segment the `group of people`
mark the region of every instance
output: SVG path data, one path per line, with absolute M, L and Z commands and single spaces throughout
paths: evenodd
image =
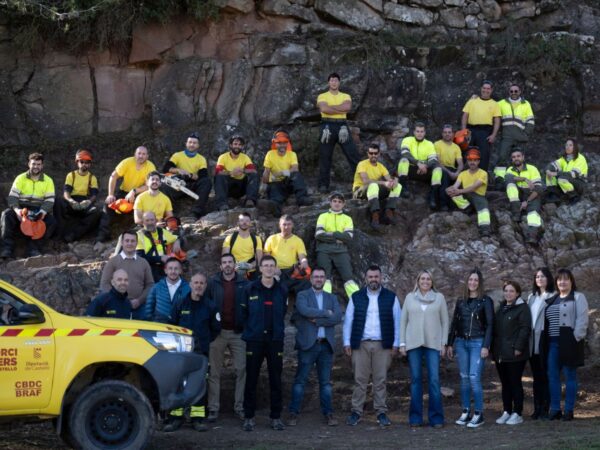
M 166 261 L 163 278 L 155 284 L 149 263 L 136 255 L 138 233 L 128 231 L 122 235 L 123 251 L 109 260 L 102 273 L 102 293 L 91 302 L 86 314 L 95 316 L 144 319 L 187 327 L 193 331 L 195 351 L 209 357 L 208 394 L 188 411 L 195 430 L 208 430 L 207 422 L 216 422 L 220 409 L 220 378 L 226 350 L 230 353 L 236 377 L 233 411 L 243 420 L 243 430 L 254 431 L 258 379 L 262 364 L 266 358 L 269 381 L 271 427 L 277 431 L 298 424 L 306 385 L 311 370 L 315 366 L 319 383 L 320 408 L 326 424 L 334 426 L 339 423 L 334 415 L 331 376 L 336 346 L 335 327 L 343 322 L 343 353 L 351 358 L 354 381 L 350 413 L 345 423 L 354 427 L 362 420 L 368 385 L 372 383 L 373 407 L 380 427 L 392 425 L 388 415 L 386 387 L 389 369 L 396 353 L 407 357 L 410 370 L 410 401 L 408 424 L 418 428 L 426 423 L 437 429 L 446 423 L 443 409 L 439 371 L 441 357 L 456 358 L 460 376 L 460 395 L 462 411 L 455 424 L 477 429 L 484 421 L 482 376 L 486 359 L 493 359 L 501 382 L 503 411 L 495 423 L 515 425 L 523 422 L 523 371 L 528 360 L 533 374 L 533 419 L 573 420 L 577 390 L 577 368 L 584 363 L 584 344 L 588 323 L 588 306 L 585 296 L 578 291 L 573 274 L 567 269 L 559 269 L 555 278 L 547 267 L 534 272 L 532 291 L 526 301 L 520 285 L 514 281 L 504 281 L 503 299 L 496 304 L 485 292 L 483 275 L 476 268 L 467 275 L 464 293 L 457 301 L 451 319 L 444 295 L 436 289 L 432 273 L 425 270 L 418 273 L 414 289 L 406 295 L 402 304 L 394 292 L 382 286 L 382 270 L 376 265 L 369 266 L 365 276 L 365 285 L 351 292 L 345 311 L 335 295 L 326 289 L 327 273 L 323 267 L 315 266 L 307 277 L 284 276 L 292 253 L 298 262 L 306 259 L 304 247 L 294 242 L 292 217 L 284 216 L 281 221 L 281 233 L 269 237 L 254 268 L 257 273 L 249 278 L 247 270 L 237 270 L 237 259 L 226 246 L 220 259 L 220 271 L 210 278 L 204 273 L 195 273 L 188 283 L 182 276 L 181 262 L 173 257 Z M 298 363 L 292 389 L 286 424 L 282 419 L 283 404 L 282 397 L 283 348 L 288 298 L 295 291 L 295 302 L 290 320 L 297 329 L 295 337 Z M 165 431 L 175 431 L 184 424 L 184 410 L 170 411 L 165 422 Z M 423 405 L 423 365 L 426 369 L 429 394 L 426 422 Z M 561 372 L 565 377 L 566 391 L 564 404 L 561 408 Z

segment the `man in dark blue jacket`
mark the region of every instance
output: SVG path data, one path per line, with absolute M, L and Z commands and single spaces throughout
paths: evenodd
M 182 269 L 182 263 L 176 257 L 171 257 L 166 261 L 164 270 L 166 276 L 153 286 L 146 299 L 145 310 L 145 320 L 163 323 L 168 323 L 171 310 L 173 305 L 182 298 L 186 297 L 190 292 L 190 287 L 187 281 L 181 277 Z
M 295 305 L 294 323 L 297 329 L 296 340 L 296 347 L 298 355 L 298 366 L 292 390 L 292 399 L 289 407 L 290 415 L 287 424 L 291 426 L 295 426 L 304 394 L 304 388 L 312 367 L 316 365 L 319 384 L 319 390 L 321 409 L 329 426 L 334 426 L 339 423 L 333 416 L 331 374 L 335 344 L 335 326 L 341 322 L 342 315 L 339 303 L 336 296 L 323 290 L 326 279 L 325 269 L 316 266 L 311 273 L 310 280 L 312 287 L 298 293 Z
M 247 279 L 235 271 L 236 262 L 234 257 L 231 253 L 221 254 L 220 263 L 221 271 L 212 277 L 209 283 L 207 295 L 214 300 L 221 317 L 221 331 L 210 346 L 210 374 L 208 380 L 208 406 L 209 410 L 208 421 L 213 422 L 217 420 L 220 407 L 220 377 L 226 349 L 229 349 L 236 376 L 234 403 L 234 411 L 237 416 L 244 420 L 243 404 L 244 390 L 246 379 L 246 343 L 242 340 L 241 333 L 243 328 L 241 306 L 245 293 L 246 287 L 249 283 Z
M 265 255 L 260 262 L 261 278 L 253 282 L 247 287 L 242 304 L 243 331 L 242 338 L 246 343 L 246 381 L 244 393 L 244 418 L 243 430 L 252 432 L 255 428 L 256 386 L 263 361 L 266 357 L 269 377 L 271 409 L 270 414 L 272 429 L 280 431 L 286 429 L 281 419 L 282 403 L 282 387 L 281 382 L 284 333 L 284 319 L 287 307 L 287 290 L 274 278 L 277 267 L 275 259 L 269 255 Z
M 132 319 L 132 309 L 130 301 L 127 295 L 127 291 L 129 283 L 127 271 L 118 268 L 113 274 L 111 281 L 111 289 L 100 294 L 92 300 L 86 311 L 86 315 L 90 316 L 128 319 Z
M 191 277 L 191 292 L 179 299 L 173 304 L 169 318 L 169 323 L 190 329 L 193 333 L 194 343 L 194 351 L 208 357 L 210 344 L 221 330 L 221 318 L 214 301 L 205 294 L 207 286 L 207 277 L 202 273 L 198 273 Z M 206 406 L 206 393 L 197 403 L 190 408 L 190 416 L 193 427 L 196 431 L 207 431 L 207 427 L 204 421 Z M 184 421 L 184 411 L 182 407 L 171 411 L 163 431 L 171 432 L 180 428 Z

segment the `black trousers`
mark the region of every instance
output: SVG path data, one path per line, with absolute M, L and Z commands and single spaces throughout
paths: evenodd
M 455 183 L 456 180 L 451 178 L 446 171 L 442 171 L 442 180 L 440 190 L 440 206 L 445 206 L 449 208 L 452 208 L 454 204 L 451 199 L 446 192 L 446 189 Z M 456 168 L 447 167 L 448 170 L 456 171 Z
M 534 409 L 546 413 L 549 411 L 550 400 L 548 376 L 541 358 L 539 354 L 533 354 L 529 360 L 533 378 Z
M 283 286 L 285 286 L 289 293 L 297 294 L 299 292 L 303 290 L 309 289 L 311 286 L 310 281 L 306 279 L 295 279 L 290 276 L 293 272 L 293 268 L 288 269 L 282 269 L 281 272 L 280 281 Z
M 268 185 L 268 198 L 279 205 L 283 204 L 290 195 L 294 194 L 297 201 L 306 197 L 308 194 L 304 179 L 299 172 L 292 172 L 290 176 L 283 181 L 277 182 L 270 182 Z
M 192 213 L 197 219 L 203 216 L 208 212 L 207 209 L 208 198 L 212 187 L 211 179 L 207 176 L 194 180 L 186 181 L 186 187 L 197 194 L 199 198 L 195 203 L 192 209 Z M 187 195 L 168 186 L 162 185 L 160 190 L 168 196 L 171 200 L 173 202 L 178 199 L 188 197 Z
M 216 204 L 217 208 L 224 205 L 227 205 L 227 198 L 230 197 L 238 199 L 245 195 L 247 199 L 256 202 L 258 197 L 258 173 L 249 173 L 242 179 L 235 179 L 228 175 L 216 175 L 214 181 Z
M 524 394 L 522 382 L 522 377 L 526 361 L 518 361 L 516 362 L 496 362 L 496 366 L 502 387 L 502 398 L 504 411 L 508 412 L 510 415 L 514 412 L 522 416 Z
M 98 232 L 96 240 L 100 242 L 103 242 L 111 239 L 111 225 L 117 218 L 126 217 L 131 219 L 133 223 L 133 219 L 132 215 L 126 214 L 120 214 L 116 213 L 113 209 L 109 208 L 108 205 L 104 204 L 98 227 Z M 117 189 L 115 193 L 116 199 L 126 198 L 127 192 Z
M 245 418 L 252 418 L 255 416 L 256 404 L 256 392 L 258 380 L 263 361 L 266 357 L 269 380 L 270 396 L 270 419 L 276 419 L 280 418 L 282 409 L 282 383 L 281 379 L 283 364 L 283 341 L 271 341 L 266 333 L 264 341 L 250 341 L 246 342 L 246 382 L 244 392 L 244 400 L 243 405 Z
M 3 243 L 3 248 L 11 252 L 14 252 L 15 240 L 19 238 L 26 240 L 29 249 L 36 249 L 42 253 L 43 248 L 48 239 L 52 236 L 56 227 L 56 222 L 54 218 L 51 214 L 46 214 L 45 218 L 43 219 L 46 225 L 46 231 L 43 237 L 38 240 L 33 240 L 29 237 L 24 235 L 21 231 L 20 226 L 21 222 L 12 208 L 7 208 L 2 213 L 0 220 L 1 236 Z
M 319 172 L 318 187 L 324 187 L 329 188 L 330 182 L 330 175 L 332 162 L 333 152 L 336 144 L 339 144 L 350 166 L 353 175 L 357 165 L 360 161 L 360 157 L 358 153 L 349 130 L 349 139 L 344 143 L 339 143 L 338 136 L 341 126 L 346 125 L 347 127 L 347 122 L 332 122 L 324 121 L 321 123 L 319 139 L 324 128 L 328 127 L 331 133 L 328 143 L 320 143 L 319 148 Z
M 57 197 L 55 203 L 54 210 L 54 214 L 57 222 L 58 234 L 69 241 L 78 240 L 96 228 L 102 216 L 102 210 L 97 206 L 93 206 L 84 211 L 74 211 L 68 201 L 62 197 Z
M 493 127 L 485 125 L 477 125 L 475 126 L 467 126 L 471 132 L 471 137 L 470 146 L 477 146 L 480 152 L 481 158 L 479 168 L 487 172 L 489 167 L 491 154 L 491 144 L 486 140 L 493 133 Z

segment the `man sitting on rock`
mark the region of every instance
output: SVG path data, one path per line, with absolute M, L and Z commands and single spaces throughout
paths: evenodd
M 528 227 L 526 237 L 527 242 L 531 244 L 537 244 L 539 237 L 542 224 L 542 219 L 540 215 L 541 207 L 541 197 L 543 193 L 543 187 L 540 173 L 536 167 L 530 164 L 525 164 L 525 157 L 523 151 L 519 148 L 513 148 L 511 155 L 512 164 L 506 171 L 504 179 L 506 186 L 506 192 L 510 203 L 511 217 L 517 223 L 521 222 L 521 218 L 523 211 L 527 211 L 527 223 Z
M 157 221 L 160 224 L 165 220 L 173 216 L 173 209 L 171 201 L 168 196 L 160 191 L 161 183 L 161 177 L 159 172 L 155 171 L 148 174 L 146 181 L 147 191 L 142 193 L 136 198 L 134 206 L 134 220 L 137 225 L 143 225 L 143 216 L 145 212 L 150 211 L 154 212 Z
M 246 154 L 242 152 L 245 144 L 244 138 L 238 135 L 234 135 L 229 140 L 229 151 L 220 155 L 218 159 L 215 171 L 215 187 L 216 205 L 219 210 L 223 211 L 228 209 L 227 200 L 229 196 L 238 199 L 245 196 L 244 207 L 255 207 L 257 203 L 258 193 L 258 176 L 256 167 L 250 158 Z
M 186 187 L 198 195 L 199 198 L 195 202 L 192 213 L 198 220 L 207 213 L 207 205 L 208 199 L 212 186 L 208 171 L 207 161 L 199 152 L 199 134 L 194 132 L 188 136 L 186 143 L 186 149 L 173 154 L 163 167 L 163 173 L 170 174 L 185 181 Z M 163 185 L 162 189 L 173 201 L 186 195 L 168 186 Z
M 222 254 L 230 253 L 234 255 L 236 262 L 236 269 L 239 274 L 246 277 L 251 280 L 255 279 L 258 274 L 256 270 L 263 255 L 262 248 L 263 244 L 260 236 L 251 231 L 252 221 L 250 214 L 246 212 L 241 212 L 238 218 L 238 229 L 224 239 L 222 250 Z
M 442 170 L 439 164 L 436 151 L 433 143 L 425 138 L 426 132 L 425 124 L 417 122 L 414 128 L 414 136 L 407 137 L 402 140 L 400 145 L 401 155 L 397 170 L 400 183 L 402 186 L 402 197 L 409 198 L 408 183 L 408 179 L 430 182 L 431 186 L 429 197 L 429 205 L 432 210 L 438 209 L 439 194 L 442 178 Z
M 92 155 L 87 149 L 77 151 L 75 160 L 78 168 L 66 175 L 63 197 L 57 197 L 55 205 L 55 214 L 61 235 L 67 243 L 78 240 L 97 226 L 103 212 L 94 205 L 98 194 L 98 180 L 89 170 L 92 162 Z
M 346 201 L 340 192 L 333 192 L 330 197 L 330 211 L 320 214 L 317 221 L 315 237 L 316 238 L 317 264 L 325 270 L 327 278 L 323 290 L 328 293 L 332 293 L 332 273 L 333 265 L 337 269 L 344 283 L 344 287 L 348 298 L 360 288 L 353 278 L 351 260 L 348 250 L 348 246 L 353 239 L 353 222 L 351 217 L 342 212 Z
M 491 222 L 490 213 L 488 207 L 488 202 L 485 196 L 488 182 L 488 173 L 479 168 L 480 156 L 479 150 L 475 148 L 470 148 L 466 154 L 468 169 L 460 173 L 454 185 L 448 188 L 447 192 L 458 208 L 464 212 L 468 212 L 472 204 L 477 212 L 477 219 L 480 237 L 490 236 L 490 226 Z
M 269 236 L 265 242 L 264 250 L 264 254 L 273 256 L 276 260 L 277 264 L 277 273 L 282 284 L 288 291 L 295 294 L 300 291 L 310 287 L 308 275 L 300 278 L 294 275 L 294 271 L 300 275 L 308 269 L 307 251 L 304 243 L 301 238 L 293 233 L 294 221 L 292 216 L 286 214 L 280 218 L 279 223 L 280 233 Z
M 130 301 L 128 298 L 127 293 L 129 283 L 127 271 L 118 268 L 113 274 L 111 280 L 111 286 L 110 290 L 102 293 L 95 297 L 89 305 L 86 311 L 86 316 L 113 318 L 132 319 L 132 309 Z
M 168 251 L 171 246 L 174 253 L 178 253 L 181 249 L 181 243 L 180 239 L 166 228 L 157 226 L 157 221 L 155 213 L 151 211 L 148 211 L 143 214 L 143 228 L 137 232 L 138 238 L 138 242 L 136 250 L 137 254 L 146 260 L 151 266 L 154 281 L 157 282 L 164 276 L 164 264 L 169 258 Z
M 392 224 L 397 223 L 394 214 L 397 204 L 397 200 L 400 195 L 402 187 L 395 178 L 391 177 L 386 167 L 378 161 L 380 153 L 379 144 L 373 143 L 368 146 L 368 158 L 362 161 L 358 164 L 354 178 L 353 188 L 353 194 L 355 198 L 367 198 L 371 215 L 371 227 L 376 230 L 380 230 L 380 225 L 381 201 L 384 205 L 385 217 L 385 223 Z
M 99 226 L 97 238 L 97 242 L 103 242 L 109 240 L 111 236 L 110 226 L 118 213 L 113 209 L 109 207 L 118 199 L 125 199 L 129 205 L 133 206 L 136 196 L 147 190 L 145 182 L 148 174 L 156 169 L 155 165 L 148 159 L 149 154 L 146 147 L 142 146 L 137 148 L 133 157 L 126 158 L 120 162 L 110 176 L 108 186 L 108 194 L 105 200 L 105 204 Z M 117 190 L 117 185 L 119 178 L 123 180 Z M 132 208 L 127 212 L 133 212 Z
M 449 186 L 455 182 L 458 176 L 464 167 L 461 148 L 457 144 L 453 142 L 454 132 L 452 125 L 446 124 L 442 130 L 442 138 L 434 143 L 434 147 L 436 151 L 441 168 L 443 172 L 440 193 L 440 209 L 443 211 L 448 211 L 451 203 L 446 191 Z
M 292 150 L 288 150 L 288 146 L 292 144 L 286 132 L 278 132 L 274 138 L 273 141 L 277 149 L 268 151 L 264 160 L 264 171 L 262 176 L 261 193 L 267 192 L 269 200 L 271 200 L 274 210 L 274 215 L 277 217 L 281 216 L 282 210 L 282 206 L 288 197 L 293 193 L 295 197 L 298 206 L 307 206 L 313 203 L 308 194 L 304 179 L 299 171 L 297 154 Z
M 28 156 L 28 171 L 22 173 L 15 178 L 8 196 L 8 208 L 3 211 L 0 221 L 1 233 L 3 246 L 0 254 L 1 258 L 11 258 L 14 251 L 15 241 L 19 236 L 27 240 L 27 256 L 36 256 L 40 255 L 42 245 L 52 234 L 55 228 L 55 221 L 51 214 L 53 210 L 55 198 L 55 192 L 53 180 L 47 174 L 43 174 L 43 155 L 39 153 L 33 153 Z M 32 223 L 42 221 L 45 225 L 45 232 L 40 236 L 34 230 L 43 229 L 43 225 Z M 25 220 L 25 226 L 21 226 Z

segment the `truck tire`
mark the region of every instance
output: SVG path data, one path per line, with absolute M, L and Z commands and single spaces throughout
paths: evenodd
M 92 385 L 85 389 L 79 396 L 70 410 L 68 421 L 70 433 L 77 448 L 94 450 L 141 449 L 146 446 L 154 430 L 154 414 L 151 404 L 145 395 L 134 386 L 126 382 L 117 380 L 105 380 Z

